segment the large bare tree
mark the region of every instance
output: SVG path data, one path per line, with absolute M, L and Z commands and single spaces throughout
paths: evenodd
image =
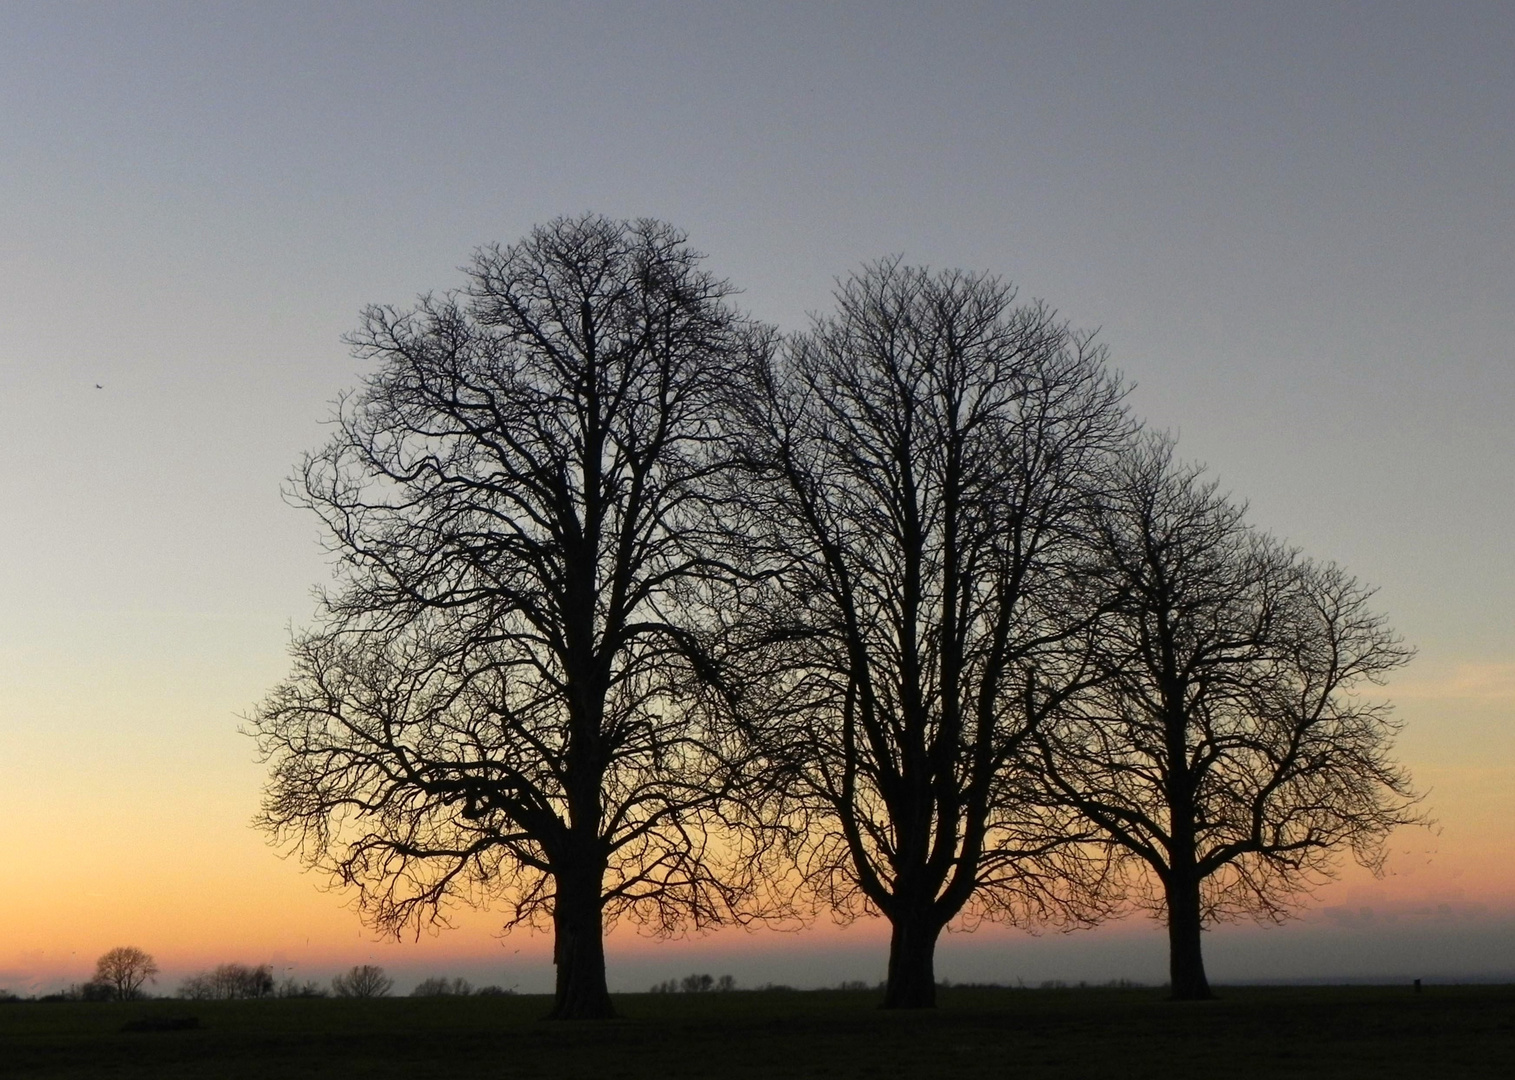
M 1178 462 L 1167 439 L 1149 436 L 1121 459 L 1097 528 L 1110 609 L 1098 635 L 1099 682 L 1059 706 L 1059 721 L 1035 732 L 1050 782 L 1118 847 L 1135 868 L 1136 896 L 1167 918 L 1172 995 L 1182 1000 L 1210 997 L 1201 951 L 1201 929 L 1214 919 L 1239 916 L 1278 917 L 1327 874 L 1344 846 L 1369 868 L 1380 868 L 1389 830 L 1416 819 L 1409 778 L 1390 756 L 1398 725 L 1386 705 L 1358 694 L 1411 656 L 1383 619 L 1368 608 L 1371 593 L 1335 565 L 1320 565 L 1246 525 L 1243 512 L 1197 469 Z
M 294 673 L 261 704 L 250 724 L 271 769 L 261 822 L 279 840 L 357 891 L 361 912 L 378 928 L 395 933 L 444 920 L 448 903 L 505 902 L 510 925 L 552 923 L 557 971 L 555 1017 L 610 1016 L 601 936 L 622 915 L 661 931 L 720 919 L 737 885 L 713 862 L 712 821 L 726 776 L 701 706 L 702 676 L 696 640 L 702 578 L 711 572 L 706 492 L 724 453 L 716 403 L 726 388 L 742 323 L 681 233 L 658 221 L 616 222 L 592 216 L 552 222 L 513 246 L 479 251 L 462 293 L 423 298 L 413 310 L 371 307 L 351 343 L 376 369 L 357 393 L 341 401 L 331 444 L 305 461 L 293 495 L 322 518 L 341 579 L 320 597 L 320 622 L 293 642 Z
M 1081 584 L 1088 482 L 1127 429 L 1120 384 L 1104 367 L 1102 350 L 1037 305 L 1016 305 L 1013 289 L 993 277 L 925 271 L 886 260 L 841 283 L 835 313 L 752 363 L 733 411 L 743 416 L 747 477 L 734 502 L 744 507 L 737 536 L 756 570 L 749 597 L 730 606 L 750 651 L 739 696 L 744 731 L 763 756 L 768 819 L 788 827 L 801 877 L 815 899 L 843 918 L 877 911 L 893 925 L 885 1005 L 910 1009 L 935 1004 L 934 948 L 951 920 L 1073 918 L 1085 868 L 1067 819 L 1039 804 L 1036 775 L 1025 760 L 1029 735 L 1057 702 L 1083 685 L 1092 612 Z

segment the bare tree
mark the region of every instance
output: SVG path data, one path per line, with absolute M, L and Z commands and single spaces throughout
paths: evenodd
M 271 966 L 266 964 L 255 967 L 234 963 L 228 963 L 186 978 L 179 988 L 178 996 L 194 1000 L 232 1000 L 264 998 L 274 996 L 276 988 Z
M 354 965 L 348 972 L 332 977 L 332 992 L 336 997 L 351 998 L 371 998 L 388 996 L 393 987 L 393 979 L 387 976 L 379 965 Z
M 755 585 L 729 607 L 749 651 L 740 692 L 744 730 L 768 764 L 762 779 L 780 797 L 764 811 L 790 828 L 800 874 L 812 894 L 841 918 L 879 911 L 893 924 L 885 1005 L 925 1008 L 935 1003 L 934 948 L 941 931 L 954 919 L 1081 919 L 1088 874 L 1068 821 L 1038 802 L 1035 771 L 1026 767 L 1027 738 L 1060 698 L 1082 686 L 1091 616 L 1081 587 L 1081 520 L 1100 458 L 1121 442 L 1128 427 L 1119 382 L 1105 370 L 1102 350 L 992 277 L 924 271 L 887 260 L 840 284 L 835 315 L 818 320 L 810 333 L 755 361 L 733 407 L 744 419 L 749 473 L 732 502 L 746 508 L 735 534 L 751 560 Z M 1034 671 L 1041 693 L 1025 692 Z
M 611 1016 L 601 934 L 622 915 L 660 932 L 722 919 L 736 886 L 714 865 L 710 841 L 724 774 L 700 706 L 704 676 L 696 643 L 702 579 L 713 572 L 705 491 L 723 458 L 718 403 L 742 323 L 681 233 L 660 222 L 617 223 L 593 216 L 552 222 L 514 246 L 479 251 L 464 294 L 424 298 L 413 311 L 371 308 L 351 343 L 379 368 L 356 396 L 343 400 L 331 445 L 306 461 L 294 497 L 320 515 L 344 570 L 339 586 L 321 596 L 322 623 L 294 641 L 295 671 L 259 708 L 251 726 L 272 769 L 261 823 L 342 882 L 358 886 L 362 913 L 386 932 L 443 921 L 448 900 L 506 902 L 511 925 L 549 922 L 555 931 L 556 1017 Z
M 153 980 L 160 971 L 152 956 L 137 947 L 117 947 L 108 951 L 98 959 L 94 979 L 95 983 L 109 988 L 112 997 L 117 1000 L 130 1000 L 141 996 L 146 983 Z
M 1035 733 L 1052 783 L 1139 868 L 1137 897 L 1167 916 L 1172 994 L 1181 1000 L 1211 997 L 1201 954 L 1201 929 L 1214 919 L 1244 915 L 1276 919 L 1331 870 L 1336 853 L 1346 846 L 1370 869 L 1382 867 L 1385 837 L 1393 827 L 1416 820 L 1409 778 L 1389 755 L 1398 726 L 1385 705 L 1360 698 L 1357 691 L 1406 661 L 1411 654 L 1368 604 L 1372 594 L 1335 565 L 1318 565 L 1245 525 L 1243 509 L 1224 497 L 1199 469 L 1176 463 L 1169 441 L 1150 437 L 1122 460 L 1098 529 L 1112 610 L 1099 635 L 1100 682 L 1060 706 L 1061 721 Z
M 412 997 L 470 996 L 474 992 L 471 982 L 461 977 L 450 978 L 444 977 L 429 977 L 420 982 L 411 992 Z
M 328 995 L 328 989 L 313 979 L 308 979 L 302 983 L 291 976 L 288 976 L 275 987 L 274 996 L 280 998 L 320 998 Z

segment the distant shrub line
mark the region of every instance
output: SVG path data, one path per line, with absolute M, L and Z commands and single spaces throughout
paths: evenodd
M 717 979 L 708 974 L 691 974 L 680 980 L 670 979 L 652 986 L 649 993 L 678 993 L 727 992 L 737 989 L 734 977 L 728 974 L 722 975 Z
M 185 978 L 173 996 L 183 1000 L 214 1001 L 304 998 L 373 998 L 390 996 L 395 982 L 377 965 L 357 965 L 333 977 L 328 987 L 314 980 L 299 981 L 291 977 L 276 982 L 271 964 L 252 966 L 229 962 Z M 138 1000 L 150 997 L 140 986 L 159 971 L 152 957 L 138 948 L 117 948 L 101 957 L 94 980 L 73 984 L 67 990 L 28 999 L 0 987 L 0 1004 L 32 1000 L 44 1002 Z M 410 992 L 411 998 L 513 996 L 517 991 L 492 984 L 475 988 L 465 977 L 432 976 L 422 980 Z M 649 994 L 690 994 L 737 991 L 737 980 L 730 974 L 691 973 L 679 979 L 671 978 L 650 986 Z M 1096 984 L 1080 981 L 1072 985 L 1062 980 L 1044 980 L 1037 989 L 1142 988 L 1145 984 L 1122 978 Z M 950 980 L 938 980 L 935 985 L 943 989 L 1026 989 L 1025 985 L 993 982 L 954 983 Z M 883 991 L 887 984 L 856 980 L 845 980 L 828 989 L 845 992 Z M 769 982 L 753 988 L 757 992 L 796 992 L 796 987 Z M 113 963 L 120 969 L 123 956 L 131 961 L 125 974 L 117 972 L 118 982 L 101 976 Z
M 333 977 L 328 987 L 314 980 L 299 981 L 291 977 L 276 982 L 272 966 L 226 963 L 184 978 L 173 996 L 183 1000 L 210 1001 L 305 998 L 372 998 L 390 996 L 395 982 L 379 965 L 357 965 Z M 0 1004 L 30 1000 L 54 1002 L 136 1000 L 150 997 L 142 985 L 154 980 L 159 971 L 152 957 L 138 948 L 115 948 L 100 958 L 95 977 L 87 982 L 71 984 L 66 990 L 27 999 L 0 987 Z M 476 988 L 464 978 L 431 977 L 420 981 L 410 996 L 419 997 L 503 996 L 516 991 L 492 984 Z M 731 976 L 723 976 L 720 989 L 730 989 Z

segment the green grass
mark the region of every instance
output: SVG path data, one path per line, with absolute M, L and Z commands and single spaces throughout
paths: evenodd
M 860 992 L 793 992 L 617 996 L 623 1019 L 606 1023 L 554 1023 L 538 1020 L 549 1002 L 535 997 L 227 1002 L 19 1003 L 0 1006 L 0 1076 L 49 1077 L 493 1077 L 634 1078 L 822 1076 L 830 1077 L 1207 1078 L 1233 1080 L 1255 1077 L 1385 1078 L 1504 1077 L 1515 1075 L 1515 987 L 1353 988 L 1226 988 L 1220 1001 L 1196 1004 L 1167 1003 L 1159 990 L 945 990 L 938 1011 L 888 1014 L 876 1008 L 877 994 Z M 131 1020 L 196 1016 L 195 1030 L 134 1032 L 122 1030 Z

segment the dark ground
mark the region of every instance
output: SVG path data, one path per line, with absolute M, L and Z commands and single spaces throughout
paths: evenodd
M 1171 1004 L 1156 989 L 945 990 L 937 1012 L 909 1014 L 882 1012 L 874 992 L 761 992 L 616 996 L 623 1019 L 606 1023 L 540 1022 L 550 1002 L 538 997 L 224 1002 L 16 1003 L 0 1005 L 0 1077 L 449 1077 L 653 1078 L 825 1076 L 829 1077 L 1188 1078 L 1235 1080 L 1254 1077 L 1413 1078 L 1515 1077 L 1515 986 L 1431 987 L 1416 995 L 1409 987 L 1224 988 L 1220 1002 Z M 125 1030 L 189 1017 L 200 1025 L 190 1030 Z

